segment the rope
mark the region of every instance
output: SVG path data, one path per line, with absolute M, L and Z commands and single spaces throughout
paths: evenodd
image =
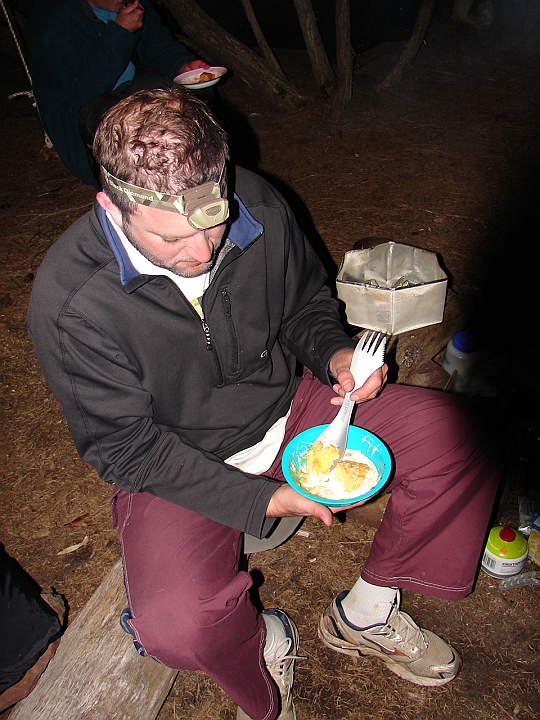
M 4 0 L 0 0 L 0 4 L 2 8 L 6 21 L 14 42 L 31 87 L 32 88 L 32 80 L 17 33 L 13 25 L 10 15 L 4 2 Z M 26 96 L 32 101 L 32 106 L 36 109 L 39 119 L 39 110 L 32 89 L 31 90 L 17 92 L 8 96 L 9 101 L 15 97 Z M 44 137 L 44 141 L 47 148 L 51 149 L 53 148 L 53 144 L 45 130 L 43 129 Z M 43 128 L 43 126 L 40 118 L 40 122 Z
M 0 0 L 0 4 L 6 19 L 7 23 L 15 44 L 22 63 L 30 83 L 32 86 L 32 81 L 30 73 L 28 67 L 26 63 L 22 49 L 14 27 L 7 9 L 5 5 L 4 0 Z

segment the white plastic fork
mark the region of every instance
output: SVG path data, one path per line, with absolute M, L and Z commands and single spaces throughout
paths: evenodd
M 366 331 L 360 338 L 354 352 L 350 368 L 355 381 L 354 389 L 345 395 L 343 402 L 337 415 L 324 431 L 319 435 L 315 442 L 321 441 L 324 448 L 331 445 L 337 448 L 340 453 L 338 462 L 342 458 L 346 448 L 351 415 L 355 403 L 350 398 L 353 391 L 363 385 L 372 373 L 384 364 L 384 354 L 387 337 L 382 333 Z

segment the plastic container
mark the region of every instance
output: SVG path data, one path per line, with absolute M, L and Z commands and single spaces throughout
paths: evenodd
M 530 585 L 540 585 L 540 571 L 531 571 L 529 572 L 522 573 L 519 575 L 499 580 L 499 589 L 508 589 Z
M 344 303 L 347 321 L 350 325 L 395 335 L 433 324 L 440 323 L 443 319 L 448 280 L 436 253 L 400 243 L 390 241 L 345 252 L 336 280 L 338 298 Z
M 496 526 L 490 530 L 482 562 L 482 568 L 488 575 L 498 578 L 503 578 L 519 574 L 523 568 L 528 556 L 528 544 L 526 538 L 518 531 L 506 526 Z
M 474 367 L 478 359 L 480 353 L 477 338 L 471 333 L 467 331 L 462 331 L 457 333 L 447 345 L 442 364 L 443 369 L 451 376 L 455 372 L 454 378 L 450 389 L 459 392 L 465 389 L 469 384 L 474 372 Z

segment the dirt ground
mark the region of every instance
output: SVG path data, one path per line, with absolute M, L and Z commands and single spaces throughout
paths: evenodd
M 395 92 L 380 94 L 373 89 L 401 52 L 401 43 L 385 43 L 357 58 L 353 104 L 338 128 L 322 103 L 284 114 L 250 92 L 237 78 L 231 77 L 220 87 L 235 158 L 270 178 L 288 197 L 309 236 L 333 273 L 354 241 L 375 235 L 439 252 L 454 292 L 474 302 L 473 328 L 483 342 L 478 377 L 469 392 L 484 397 L 503 419 L 498 441 L 505 454 L 502 492 L 492 522 L 519 524 L 517 497 L 524 494 L 540 500 L 539 403 L 538 263 L 540 147 L 539 122 L 540 84 L 540 8 L 531 0 L 495 1 L 493 25 L 485 28 L 450 23 L 445 12 L 437 11 L 419 55 Z M 73 620 L 120 556 L 108 509 L 109 488 L 76 456 L 61 410 L 43 382 L 25 326 L 25 313 L 32 281 L 43 254 L 56 237 L 91 205 L 94 193 L 43 152 L 43 136 L 30 103 L 24 96 L 8 101 L 7 94 L 27 89 L 27 81 L 6 28 L 0 26 L 0 135 L 2 172 L 0 176 L 0 393 L 2 401 L 0 541 L 43 587 L 52 586 L 67 598 Z M 327 529 L 308 519 L 302 536 L 250 561 L 262 603 L 287 609 L 299 626 L 301 642 L 295 689 L 298 720 L 398 720 L 515 718 L 529 720 L 540 717 L 540 589 L 536 586 L 500 591 L 497 581 L 480 571 L 475 591 L 464 600 L 447 602 L 405 592 L 402 606 L 418 621 L 454 644 L 464 658 L 463 670 L 456 681 L 438 690 L 407 684 L 373 660 L 356 661 L 326 649 L 315 635 L 318 617 L 335 593 L 354 584 L 376 529 L 349 516 Z M 232 720 L 236 710 L 228 697 L 202 674 L 181 674 L 159 715 L 159 719 Z M 290 75 L 310 82 L 303 52 L 290 50 L 279 54 Z

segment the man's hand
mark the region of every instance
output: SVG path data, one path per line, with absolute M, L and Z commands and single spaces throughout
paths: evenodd
M 354 378 L 350 370 L 350 366 L 354 350 L 348 348 L 338 351 L 331 359 L 329 365 L 330 372 L 337 378 L 338 383 L 333 386 L 334 391 L 337 393 L 338 397 L 332 399 L 331 404 L 340 405 L 345 394 L 352 391 L 354 387 Z M 352 393 L 351 398 L 354 402 L 365 402 L 376 397 L 386 382 L 388 368 L 386 364 L 373 373 L 362 386 Z
M 204 61 L 199 59 L 196 59 L 187 63 L 186 63 L 179 68 L 178 73 L 179 74 L 193 70 L 200 69 L 207 69 L 211 66 Z
M 321 504 L 304 497 L 295 491 L 290 485 L 284 483 L 273 494 L 267 507 L 266 516 L 275 518 L 296 516 L 299 517 L 306 517 L 311 516 L 319 518 L 325 525 L 330 526 L 332 522 L 333 513 L 339 512 L 349 508 L 329 508 Z M 362 502 L 357 505 L 365 504 Z M 356 505 L 350 507 L 356 507 Z
M 123 7 L 121 11 L 118 14 L 115 22 L 128 31 L 133 33 L 140 29 L 143 25 L 144 7 L 140 4 L 139 0 L 134 0 Z

